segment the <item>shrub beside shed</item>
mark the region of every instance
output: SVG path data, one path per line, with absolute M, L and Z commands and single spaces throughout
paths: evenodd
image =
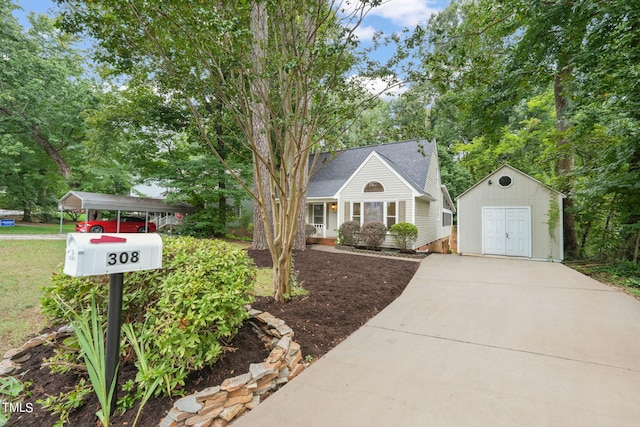
M 463 254 L 493 255 L 519 257 L 533 259 L 561 261 L 564 257 L 562 216 L 563 202 L 565 195 L 513 167 L 505 164 L 475 184 L 457 198 L 458 226 L 458 253 Z

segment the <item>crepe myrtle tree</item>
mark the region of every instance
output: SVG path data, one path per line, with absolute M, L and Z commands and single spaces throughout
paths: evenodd
M 274 298 L 281 302 L 290 291 L 291 261 L 296 238 L 304 239 L 304 207 L 308 182 L 309 154 L 317 150 L 331 151 L 345 123 L 356 118 L 380 93 L 370 95 L 365 84 L 375 78 L 388 82 L 387 88 L 397 84 L 397 76 L 390 71 L 397 60 L 385 67 L 365 59 L 366 51 L 360 48 L 355 32 L 370 9 L 380 4 L 381 0 L 347 1 L 328 0 L 210 1 L 205 2 L 177 1 L 144 2 L 127 0 L 92 1 L 56 0 L 63 9 L 62 28 L 78 33 L 88 32 L 98 42 L 97 59 L 133 80 L 151 80 L 158 89 L 173 98 L 180 96 L 193 117 L 202 139 L 226 166 L 225 159 L 218 153 L 210 132 L 208 106 L 221 104 L 241 131 L 251 152 L 254 172 L 254 184 L 243 179 L 230 167 L 226 168 L 254 200 L 259 221 L 254 222 L 254 247 L 269 247 L 274 267 Z

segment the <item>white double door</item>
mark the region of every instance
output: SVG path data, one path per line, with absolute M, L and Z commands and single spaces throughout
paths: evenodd
M 482 221 L 483 227 L 483 253 L 487 254 L 528 257 L 531 257 L 531 211 L 529 207 L 482 207 L 482 213 L 483 217 Z

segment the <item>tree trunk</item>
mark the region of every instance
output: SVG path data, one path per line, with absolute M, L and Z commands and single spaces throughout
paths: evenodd
M 306 237 L 305 228 L 306 224 L 305 217 L 306 197 L 301 197 L 299 203 L 298 224 L 294 244 L 294 249 L 299 251 L 306 250 Z
M 592 219 L 589 219 L 585 226 L 581 239 L 580 246 L 580 250 L 582 251 L 585 249 L 586 245 L 592 225 L 593 221 Z
M 225 194 L 226 186 L 226 174 L 224 170 L 220 168 L 220 176 L 218 182 L 219 197 L 218 198 L 218 220 L 220 228 L 216 232 L 216 237 L 223 237 L 227 229 L 227 199 Z M 223 108 L 223 104 L 217 101 L 216 106 L 219 116 L 218 122 L 215 127 L 217 146 L 216 148 L 221 158 L 226 160 L 226 147 L 223 135 L 222 121 L 220 118 Z
M 561 136 L 557 143 L 557 147 L 560 154 L 556 163 L 556 171 L 560 179 L 561 186 L 560 190 L 567 195 L 563 208 L 563 221 L 565 257 L 570 258 L 577 258 L 579 255 L 577 237 L 575 225 L 575 219 L 572 210 L 574 202 L 570 194 L 572 189 L 570 178 L 568 175 L 572 170 L 574 165 L 574 159 L 570 147 L 571 142 L 567 139 L 565 134 L 570 126 L 566 118 L 567 99 L 564 90 L 564 82 L 571 77 L 572 70 L 568 65 L 566 57 L 562 54 L 558 62 L 558 70 L 554 79 L 554 96 L 556 115 L 556 128 Z
M 306 234 L 305 229 L 306 221 L 305 217 L 306 197 L 306 190 L 299 198 L 298 209 L 297 230 L 295 235 L 295 239 L 293 245 L 293 249 L 299 251 L 306 250 Z M 308 173 L 304 173 L 303 178 L 303 182 L 300 184 L 306 189 L 309 179 Z
M 624 223 L 627 226 L 632 230 L 640 225 L 640 216 L 638 212 L 637 206 L 640 206 L 640 198 L 637 191 L 631 191 L 622 197 L 624 197 L 624 211 L 628 213 Z M 628 172 L 631 176 L 630 181 L 638 182 L 640 175 L 640 146 L 636 146 L 629 162 L 629 168 Z M 634 263 L 638 262 L 640 242 L 640 228 L 638 228 L 638 233 L 636 237 L 633 246 L 632 258 Z M 634 238 L 632 234 L 630 238 Z
M 268 18 L 264 2 L 255 1 L 251 14 L 251 26 L 253 37 L 252 59 L 256 68 L 256 75 L 260 77 L 255 78 L 252 84 L 252 93 L 253 99 L 251 108 L 252 116 L 252 131 L 255 149 L 253 153 L 253 160 L 254 168 L 253 172 L 254 192 L 260 200 L 255 200 L 253 218 L 253 234 L 252 249 L 259 250 L 270 249 L 267 234 L 273 235 L 273 207 L 271 202 L 269 172 L 265 163 L 270 157 L 269 139 L 267 133 L 267 110 L 263 100 L 268 99 L 267 95 L 268 87 L 262 74 L 268 34 Z
M 639 227 L 635 243 L 634 251 L 633 256 L 633 263 L 638 263 L 638 258 L 640 247 L 640 229 Z
M 71 188 L 76 188 L 78 185 L 71 182 L 71 169 L 55 147 L 51 143 L 42 133 L 37 126 L 28 126 L 28 131 L 33 139 L 47 154 L 56 165 L 58 168 L 60 174 L 64 179 L 69 184 Z M 15 116 L 11 111 L 4 108 L 0 108 L 0 111 L 6 116 Z
M 37 144 L 41 147 L 54 162 L 57 166 L 60 174 L 68 183 L 70 181 L 71 173 L 71 168 L 62 157 L 58 151 L 39 130 L 37 127 L 31 127 L 31 133 L 32 137 Z
M 23 209 L 23 213 L 22 220 L 24 222 L 29 222 L 27 223 L 33 222 L 32 219 L 31 211 L 30 207 L 26 207 L 26 205 Z

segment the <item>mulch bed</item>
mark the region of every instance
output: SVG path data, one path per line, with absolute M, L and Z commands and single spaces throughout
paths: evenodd
M 300 344 L 303 355 L 316 360 L 355 331 L 400 295 L 414 274 L 419 264 L 411 261 L 368 257 L 359 255 L 339 254 L 313 250 L 306 250 L 295 254 L 294 262 L 300 281 L 309 294 L 284 303 L 276 303 L 270 298 L 260 298 L 252 305 L 256 309 L 269 312 L 285 321 L 295 332 L 295 340 Z M 26 373 L 20 380 L 33 383 L 29 388 L 31 395 L 22 403 L 24 409 L 27 403 L 33 404 L 33 413 L 15 413 L 5 426 L 52 426 L 58 418 L 41 409 L 36 400 L 65 391 L 71 390 L 84 373 L 76 372 L 61 375 L 51 374 L 48 368 L 40 368 L 43 359 L 53 355 L 52 346 L 41 346 L 33 349 L 29 360 L 22 365 Z M 249 364 L 262 361 L 269 353 L 249 326 L 245 325 L 227 346 L 234 350 L 225 353 L 213 368 L 197 372 L 190 376 L 185 387 L 187 393 L 219 384 L 226 378 L 248 372 Z M 144 408 L 137 426 L 144 427 L 155 427 L 171 408 L 174 402 L 168 398 L 150 399 Z M 87 403 L 70 414 L 68 426 L 90 427 L 99 425 L 94 413 L 100 408 L 94 394 L 84 397 Z M 112 426 L 131 426 L 138 408 L 133 408 L 123 415 L 117 414 L 112 417 Z M 271 258 L 268 251 L 248 251 L 258 267 L 271 267 Z M 120 384 L 135 376 L 135 368 L 125 364 L 120 372 Z

